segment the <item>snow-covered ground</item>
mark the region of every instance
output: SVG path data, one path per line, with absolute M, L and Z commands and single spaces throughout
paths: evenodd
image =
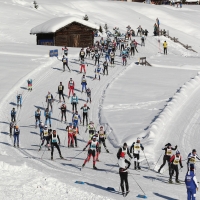
M 0 15 L 1 21 L 0 40 L 1 44 L 0 55 L 1 67 L 0 86 L 0 150 L 1 194 L 0 199 L 76 199 L 122 199 L 121 195 L 107 191 L 106 187 L 112 187 L 119 191 L 119 179 L 116 154 L 119 146 L 124 142 L 128 142 L 129 146 L 138 137 L 146 137 L 142 141 L 145 147 L 145 152 L 152 167 L 162 153 L 161 147 L 168 142 L 178 145 L 184 159 L 193 147 L 198 150 L 199 114 L 199 76 L 196 76 L 199 69 L 199 54 L 188 51 L 180 45 L 164 37 L 152 37 L 153 27 L 156 17 L 160 19 L 161 27 L 169 31 L 172 36 L 178 37 L 181 42 L 192 46 L 195 51 L 200 52 L 199 39 L 199 24 L 200 6 L 184 6 L 182 10 L 168 6 L 158 6 L 124 2 L 98 1 L 64 1 L 40 0 L 38 10 L 34 9 L 31 1 L 25 0 L 5 0 L 0 2 Z M 109 135 L 107 142 L 108 148 L 112 154 L 108 154 L 103 151 L 97 164 L 98 171 L 92 170 L 92 162 L 88 163 L 83 171 L 78 170 L 87 156 L 86 151 L 71 161 L 55 159 L 55 161 L 50 161 L 50 152 L 44 151 L 38 152 L 40 142 L 39 130 L 34 128 L 34 112 L 37 107 L 41 107 L 42 111 L 46 93 L 50 90 L 57 99 L 57 86 L 61 80 L 66 88 L 69 78 L 73 78 L 76 84 L 76 92 L 80 100 L 78 109 L 85 103 L 86 95 L 80 93 L 81 85 L 80 86 L 81 76 L 77 72 L 79 68 L 78 54 L 80 49 L 69 48 L 69 65 L 73 72 L 62 72 L 62 63 L 55 58 L 48 58 L 49 50 L 55 47 L 35 46 L 36 40 L 35 36 L 29 34 L 32 28 L 46 21 L 55 17 L 72 16 L 82 18 L 86 13 L 89 17 L 89 21 L 99 26 L 107 23 L 110 30 L 115 26 L 119 27 L 121 32 L 125 31 L 128 24 L 135 30 L 139 25 L 149 30 L 149 36 L 146 40 L 146 47 L 138 47 L 139 53 L 128 61 L 128 67 L 122 67 L 118 50 L 115 68 L 109 68 L 109 76 L 101 76 L 101 81 L 92 80 L 94 68 L 92 60 L 88 60 L 87 74 L 88 86 L 92 88 L 92 100 L 90 117 L 96 124 L 103 123 Z M 185 187 L 181 185 L 168 185 L 164 182 L 168 181 L 167 167 L 163 175 L 158 175 L 151 170 L 147 171 L 147 164 L 142 154 L 142 166 L 144 171 L 136 172 L 131 166 L 129 180 L 131 193 L 125 198 L 130 199 L 136 199 L 137 194 L 143 194 L 131 176 L 135 178 L 144 190 L 149 199 L 186 199 Z M 64 158 L 71 158 L 80 152 L 86 144 L 89 135 L 85 133 L 85 128 L 81 126 L 77 149 L 67 149 L 66 125 L 60 122 L 59 103 L 55 102 L 52 122 L 53 128 L 57 129 L 61 139 L 61 150 Z M 23 105 L 17 115 L 21 131 L 20 140 L 20 149 L 13 149 L 13 139 L 8 136 L 8 122 L 11 108 L 16 105 L 16 93 L 23 93 Z M 145 56 L 152 67 L 134 65 L 139 58 Z M 165 39 L 168 43 L 168 56 L 163 56 L 162 51 L 162 44 Z M 26 90 L 28 77 L 33 79 L 33 91 L 30 93 Z M 85 181 L 84 185 L 75 184 L 76 180 Z M 185 169 L 180 174 L 180 180 L 184 179 Z M 67 99 L 67 108 L 71 111 L 71 105 Z M 69 122 L 71 118 L 70 111 L 66 114 Z M 59 157 L 56 149 L 54 158 Z M 58 47 L 60 57 L 62 48 Z M 140 42 L 140 38 L 136 37 L 136 41 Z M 177 193 L 172 193 L 175 187 Z M 160 50 L 158 38 L 161 42 Z

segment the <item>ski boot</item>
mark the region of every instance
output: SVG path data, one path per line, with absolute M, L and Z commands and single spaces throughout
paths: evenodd
M 19 149 L 19 144 L 17 146 Z
M 82 169 L 85 165 L 84 163 L 82 166 Z
M 93 164 L 93 169 L 97 170 L 96 166 L 94 165 Z
M 60 157 L 62 159 L 64 159 L 61 154 Z
M 180 183 L 181 182 L 177 179 L 176 178 L 176 183 Z
M 38 151 L 42 150 L 41 149 L 41 145 L 39 149 Z
M 171 178 L 169 180 L 170 185 L 171 184 L 173 183 L 173 182 Z
M 109 151 L 110 150 L 106 149 L 106 152 L 109 153 Z
M 53 160 L 53 156 L 51 156 L 51 160 Z
M 141 166 L 140 168 L 139 163 L 137 163 L 137 166 L 138 170 L 141 170 Z
M 159 168 L 158 173 L 160 173 L 161 169 L 160 170 Z
M 134 161 L 134 169 L 137 170 L 136 163 L 136 161 Z
M 15 144 L 12 146 L 16 147 Z

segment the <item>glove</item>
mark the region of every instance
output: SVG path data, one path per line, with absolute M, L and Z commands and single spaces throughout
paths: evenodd
M 183 166 L 180 167 L 183 168 Z
M 82 150 L 85 151 L 87 149 L 85 148 Z
M 179 147 L 177 146 L 176 144 L 175 148 Z

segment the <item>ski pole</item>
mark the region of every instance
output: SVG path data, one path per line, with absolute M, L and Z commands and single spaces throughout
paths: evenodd
M 160 159 L 163 154 L 161 154 L 155 165 L 153 170 L 155 170 L 155 168 L 158 163 Z
M 75 158 L 82 153 L 84 152 L 82 151 L 75 156 L 71 158 L 71 160 Z
M 149 167 L 150 170 L 150 166 L 145 154 L 144 149 L 143 152 L 146 160 Z
M 145 192 L 143 190 L 136 180 L 135 180 L 133 176 L 131 174 L 131 176 L 136 183 L 139 187 L 145 196 L 146 196 Z
M 44 154 L 46 150 L 46 146 L 45 145 L 45 150 L 44 150 L 42 155 L 41 158 L 42 159 Z

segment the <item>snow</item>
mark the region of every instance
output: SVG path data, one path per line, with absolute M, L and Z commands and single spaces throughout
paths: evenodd
M 191 6 L 183 5 L 182 9 L 174 8 L 170 6 L 158 6 L 128 2 L 106 1 L 51 1 L 40 0 L 38 10 L 33 8 L 33 4 L 25 0 L 7 0 L 0 3 L 1 10 L 0 15 L 2 20 L 0 34 L 1 47 L 0 52 L 1 67 L 0 86 L 0 145 L 1 199 L 88 199 L 122 199 L 121 195 L 107 191 L 107 187 L 113 187 L 117 192 L 119 188 L 119 178 L 116 154 L 119 146 L 126 142 L 130 145 L 137 137 L 141 137 L 151 169 L 158 169 L 162 161 L 162 146 L 170 141 L 173 146 L 177 144 L 182 156 L 185 160 L 187 155 L 194 147 L 199 151 L 199 122 L 200 118 L 199 105 L 200 100 L 199 75 L 199 54 L 187 50 L 180 45 L 165 37 L 152 37 L 153 25 L 157 16 L 160 20 L 161 27 L 169 31 L 172 36 L 177 37 L 185 44 L 191 45 L 194 50 L 200 53 L 199 38 L 199 24 L 198 20 L 200 13 L 199 6 Z M 114 68 L 109 67 L 109 76 L 101 76 L 101 81 L 93 80 L 94 74 L 94 61 L 88 58 L 87 77 L 88 85 L 92 90 L 92 102 L 90 108 L 89 118 L 97 124 L 103 124 L 109 136 L 105 143 L 112 154 L 106 154 L 104 147 L 100 156 L 100 162 L 96 164 L 98 171 L 92 170 L 92 159 L 81 172 L 80 167 L 87 155 L 86 151 L 73 159 L 85 146 L 88 139 L 88 133 L 85 133 L 85 127 L 80 126 L 80 135 L 78 135 L 78 149 L 67 148 L 66 124 L 60 122 L 59 102 L 54 102 L 52 126 L 57 129 L 61 139 L 61 149 L 63 156 L 71 161 L 57 159 L 59 156 L 57 150 L 54 151 L 54 161 L 50 161 L 50 152 L 44 148 L 38 152 L 40 142 L 39 130 L 34 128 L 34 112 L 37 107 L 41 107 L 43 116 L 43 106 L 47 92 L 50 91 L 58 101 L 57 90 L 58 85 L 61 80 L 65 87 L 65 94 L 67 94 L 67 84 L 70 77 L 74 79 L 76 86 L 76 92 L 80 100 L 78 110 L 85 103 L 86 95 L 80 93 L 81 87 L 80 83 L 82 75 L 78 74 L 79 68 L 78 54 L 80 49 L 74 48 L 69 48 L 69 65 L 73 72 L 62 72 L 62 63 L 55 58 L 49 58 L 48 54 L 51 47 L 35 45 L 35 36 L 29 36 L 31 28 L 50 19 L 74 17 L 80 19 L 86 14 L 89 18 L 89 22 L 98 26 L 107 23 L 110 31 L 115 26 L 119 27 L 121 32 L 125 32 L 128 24 L 135 30 L 140 25 L 149 30 L 149 35 L 145 41 L 146 47 L 137 46 L 139 53 L 129 59 L 127 68 L 122 66 L 118 50 L 116 57 L 116 64 Z M 125 199 L 134 199 L 142 192 L 131 176 L 137 180 L 149 199 L 155 200 L 164 199 L 186 199 L 185 185 L 169 185 L 165 183 L 168 179 L 168 169 L 166 165 L 163 169 L 163 174 L 157 174 L 151 170 L 147 170 L 148 165 L 142 153 L 141 158 L 141 164 L 143 171 L 133 171 L 133 159 L 129 173 L 130 194 Z M 9 112 L 15 106 L 17 93 L 23 93 L 23 107 L 17 111 L 18 124 L 21 130 L 20 141 L 20 149 L 13 148 L 13 139 L 8 136 L 9 129 L 8 124 L 10 119 Z M 134 65 L 139 58 L 145 56 L 152 67 Z M 33 92 L 27 92 L 27 78 L 33 78 Z M 162 43 L 166 40 L 168 44 L 168 55 L 164 56 L 162 52 Z M 71 105 L 67 99 L 67 118 L 69 123 L 71 118 Z M 184 161 L 184 168 L 180 172 L 180 179 L 183 180 L 186 172 L 186 162 Z M 84 181 L 83 185 L 75 184 L 75 181 Z M 60 58 L 62 55 L 62 49 L 58 46 Z M 156 166 L 154 165 L 161 155 L 161 158 Z M 140 44 L 140 37 L 135 38 Z M 200 167 L 197 162 L 197 173 Z M 48 28 L 56 27 L 52 24 Z M 196 179 L 200 179 L 199 172 Z M 160 46 L 157 40 L 161 41 Z
M 62 28 L 74 22 L 76 22 L 91 28 L 95 29 L 99 29 L 99 26 L 98 26 L 87 21 L 82 19 L 80 19 L 76 17 L 58 17 L 47 21 L 31 29 L 30 34 L 45 33 L 53 33 Z

